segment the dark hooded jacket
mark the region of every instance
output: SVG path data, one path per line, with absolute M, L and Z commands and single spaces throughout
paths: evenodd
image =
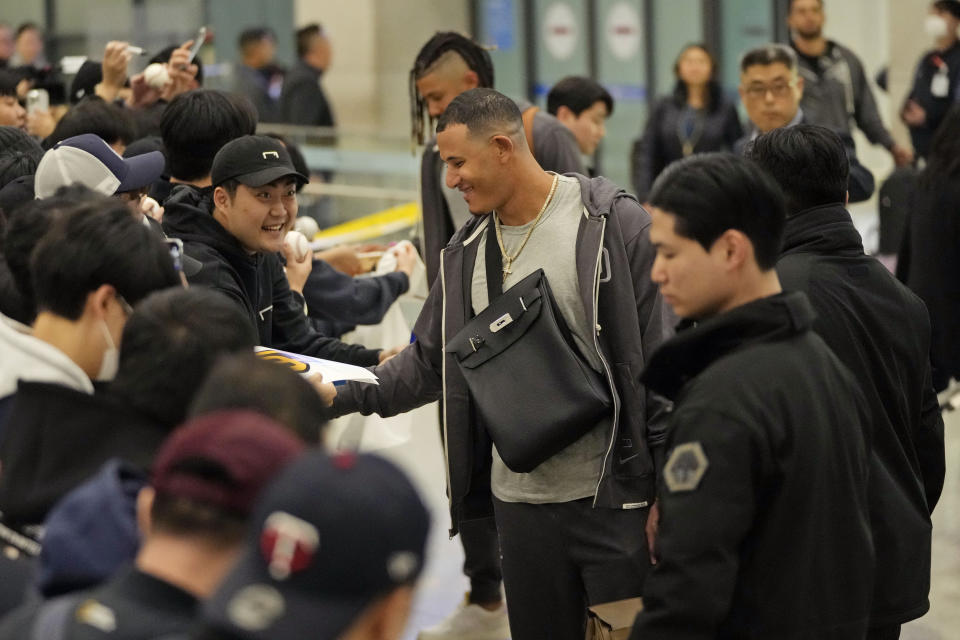
M 227 232 L 211 214 L 213 206 L 210 190 L 200 190 L 184 184 L 176 188 L 165 204 L 163 224 L 166 233 L 183 241 L 185 254 L 203 264 L 201 270 L 190 279 L 191 283 L 211 287 L 225 293 L 245 310 L 252 326 L 256 327 L 261 345 L 300 354 L 363 366 L 378 364 L 379 351 L 344 343 L 335 338 L 324 336 L 316 332 L 305 315 L 303 299 L 291 292 L 279 257 L 272 253 L 249 254 L 232 235 Z
M 669 333 L 669 314 L 656 286 L 648 278 L 656 252 L 649 241 L 650 216 L 634 199 L 605 178 L 589 179 L 579 174 L 583 204 L 589 215 L 581 218 L 575 261 L 588 326 L 594 326 L 595 343 L 613 399 L 613 416 L 607 451 L 593 501 L 595 507 L 623 509 L 649 507 L 655 495 L 655 459 L 667 436 L 663 428 L 664 402 L 639 385 L 639 375 L 651 354 Z M 452 523 L 451 534 L 457 533 L 461 520 L 484 516 L 491 511 L 490 479 L 491 442 L 478 418 L 454 354 L 444 354 L 444 346 L 470 320 L 470 288 L 477 252 L 477 237 L 487 229 L 489 214 L 471 220 L 455 234 L 440 256 L 440 276 L 435 282 L 414 328 L 416 342 L 373 371 L 380 377 L 380 385 L 348 383 L 340 388 L 332 409 L 339 415 L 357 411 L 391 417 L 442 397 L 448 485 Z
M 929 358 L 930 326 L 924 303 L 875 259 L 864 254 L 861 239 L 844 207 L 838 203 L 804 210 L 787 218 L 783 249 L 776 268 L 784 290 L 805 291 L 817 314 L 814 329 L 848 368 L 855 373 L 870 409 L 871 468 L 870 493 L 871 516 L 877 568 L 871 627 L 899 624 L 922 616 L 929 607 L 931 544 L 931 513 L 942 491 L 945 470 L 943 421 L 932 384 Z
M 939 390 L 947 389 L 950 378 L 960 379 L 960 263 L 960 178 L 923 176 L 917 191 L 913 196 L 897 264 L 897 277 L 923 300 L 930 315 L 932 338 L 930 358 L 933 370 L 934 387 Z
M 854 377 L 811 329 L 814 313 L 803 293 L 786 293 L 754 301 L 683 329 L 654 355 L 641 381 L 675 402 L 669 423 L 667 458 L 658 499 L 661 515 L 658 538 L 659 558 L 644 588 L 644 610 L 637 618 L 631 639 L 772 639 L 847 640 L 864 637 L 868 623 L 874 561 L 867 502 L 868 444 L 865 440 L 867 406 Z
M 340 336 L 354 329 L 356 325 L 377 325 L 398 297 L 409 290 L 409 278 L 404 272 L 399 271 L 368 277 L 355 278 L 339 271 L 323 260 L 314 260 L 311 272 L 304 287 L 303 295 L 307 303 L 309 317 L 314 328 L 323 335 Z
M 0 508 L 4 523 L 16 528 L 42 523 L 55 503 L 66 494 L 97 473 L 109 458 L 118 457 L 141 469 L 148 469 L 158 448 L 170 431 L 169 427 L 128 407 L 100 390 L 92 395 L 57 384 L 21 381 L 11 407 L 0 449 L 0 462 L 3 472 L 0 488 Z

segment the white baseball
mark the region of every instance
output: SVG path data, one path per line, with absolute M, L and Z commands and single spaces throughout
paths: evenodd
M 150 87 L 161 90 L 170 82 L 170 77 L 165 64 L 159 63 L 152 63 L 146 67 L 143 73 L 144 80 Z
M 319 231 L 318 223 L 312 217 L 304 215 L 296 218 L 294 228 L 309 239 L 313 238 Z
M 291 231 L 286 234 L 284 241 L 285 245 L 291 250 L 297 262 L 304 262 L 310 253 L 310 246 L 305 236 L 301 233 L 297 231 Z

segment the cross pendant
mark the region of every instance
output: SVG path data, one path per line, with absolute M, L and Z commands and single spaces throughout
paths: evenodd
M 511 259 L 507 258 L 505 263 L 502 268 L 503 274 L 503 280 L 505 281 L 508 275 L 512 273 L 511 267 L 512 263 Z

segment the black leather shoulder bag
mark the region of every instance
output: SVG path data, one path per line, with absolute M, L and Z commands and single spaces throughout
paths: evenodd
M 556 304 L 543 269 L 538 269 L 502 294 L 502 261 L 491 218 L 485 253 L 489 306 L 469 322 L 445 345 L 445 351 L 454 354 L 480 416 L 504 463 L 513 471 L 523 473 L 530 471 L 580 438 L 611 410 L 612 403 L 607 383 L 582 357 Z

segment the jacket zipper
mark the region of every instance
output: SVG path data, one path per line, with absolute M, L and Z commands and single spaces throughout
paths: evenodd
M 601 265 L 605 233 L 606 219 L 604 215 L 602 222 L 599 248 L 597 256 L 594 278 L 593 317 L 595 325 L 592 330 L 595 348 L 604 368 L 614 405 L 613 421 L 611 427 L 610 441 L 604 459 L 594 496 L 592 507 L 596 508 L 599 492 L 607 465 L 615 440 L 619 415 L 619 402 L 611 371 L 603 354 L 599 344 L 597 327 L 599 326 L 598 306 Z
M 443 352 L 442 363 L 442 388 L 443 410 L 443 439 L 445 463 L 445 472 L 448 502 L 448 509 L 451 519 L 450 532 L 454 529 L 453 516 L 452 510 L 453 506 L 452 492 L 450 474 L 448 444 L 449 440 L 448 433 L 448 422 L 447 417 L 449 409 L 449 404 L 447 400 L 447 357 Z M 445 275 L 445 248 L 440 253 L 440 271 L 442 299 L 441 326 L 441 334 L 442 348 L 446 346 L 447 299 Z M 453 539 L 453 533 L 449 534 L 449 539 Z

